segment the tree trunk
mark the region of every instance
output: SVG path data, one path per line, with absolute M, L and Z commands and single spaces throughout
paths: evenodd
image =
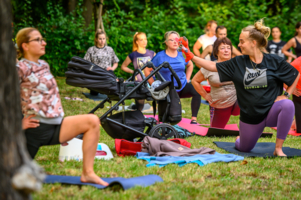
M 25 144 L 25 137 L 22 131 L 21 119 L 22 121 L 20 100 L 19 83 L 15 63 L 16 65 L 16 52 L 12 40 L 12 29 L 11 25 L 12 19 L 12 15 L 11 0 L 0 0 L 0 70 L 0 78 L 1 82 L 0 87 L 0 154 L 1 158 L 0 165 L 0 199 L 12 200 L 23 199 L 30 199 L 30 194 L 33 190 L 29 187 L 23 186 L 32 182 L 26 178 L 31 178 L 35 179 L 36 183 L 40 183 L 35 176 L 31 176 L 30 174 L 34 174 L 36 170 L 41 170 L 32 161 L 29 157 Z M 26 175 L 25 179 L 19 176 L 17 175 Z M 15 176 L 15 180 L 11 179 Z M 13 184 L 14 180 L 17 184 Z M 24 168 L 26 172 L 24 174 Z
M 92 21 L 93 5 L 93 4 L 92 0 L 84 0 L 83 5 L 84 10 L 83 12 L 83 16 L 85 20 L 85 26 L 88 27 Z
M 103 5 L 103 1 L 105 0 L 100 0 L 98 15 L 97 20 L 97 26 L 95 31 L 99 29 L 100 28 L 105 32 L 103 24 L 102 15 Z
M 70 13 L 74 11 L 75 9 L 77 4 L 77 0 L 69 0 L 68 3 L 68 13 Z

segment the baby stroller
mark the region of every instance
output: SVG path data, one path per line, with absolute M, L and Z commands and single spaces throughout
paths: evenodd
M 112 103 L 113 100 L 118 102 L 100 117 L 101 124 L 108 135 L 115 139 L 124 139 L 132 141 L 138 138 L 141 140 L 146 136 L 154 137 L 159 139 L 178 138 L 180 137 L 172 125 L 176 124 L 182 120 L 181 111 L 181 101 L 175 89 L 180 88 L 181 88 L 181 83 L 177 75 L 171 67 L 169 63 L 165 62 L 155 69 L 154 65 L 150 62 L 146 63 L 141 69 L 135 69 L 133 75 L 126 81 L 122 78 L 117 78 L 111 70 L 111 72 L 79 57 L 73 57 L 68 64 L 68 69 L 66 72 L 66 83 L 73 86 L 87 88 L 107 95 L 107 98 L 100 103 L 88 113 L 93 113 L 100 108 L 103 108 L 106 102 Z M 156 100 L 158 103 L 158 108 L 159 122 L 163 122 L 158 124 L 154 118 L 145 118 L 140 110 L 130 111 L 124 111 L 125 99 L 145 99 L 149 101 L 153 101 L 154 116 L 156 112 Z M 156 78 L 162 82 L 157 88 L 153 89 L 150 88 L 147 81 L 156 74 Z M 159 70 L 164 67 L 169 69 L 171 73 L 171 81 L 167 81 L 160 75 Z M 152 73 L 149 76 L 145 77 L 141 71 L 147 67 L 153 69 Z M 123 104 L 123 111 L 116 114 L 112 114 L 113 110 L 118 110 L 120 104 Z M 142 82 L 134 82 L 136 74 L 140 74 L 142 78 Z M 178 86 L 175 88 L 174 84 L 174 77 L 178 85 Z

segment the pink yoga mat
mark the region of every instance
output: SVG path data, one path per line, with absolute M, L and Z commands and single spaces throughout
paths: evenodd
M 290 130 L 288 134 L 288 135 L 297 136 L 301 136 L 301 133 L 296 133 L 296 131 Z M 272 129 L 277 130 L 277 127 L 271 127 Z

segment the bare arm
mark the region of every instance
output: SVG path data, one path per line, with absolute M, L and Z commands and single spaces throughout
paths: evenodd
M 210 61 L 200 58 L 196 56 L 195 55 L 192 59 L 192 60 L 196 65 L 204 68 L 208 70 L 213 72 L 217 72 L 216 63 L 217 62 Z
M 210 45 L 206 47 L 203 51 L 200 57 L 201 58 L 205 59 L 206 56 L 211 54 L 213 50 L 213 46 L 211 45 Z
M 193 51 L 196 56 L 200 57 L 201 55 L 199 49 L 201 49 L 202 45 L 200 41 L 198 40 L 197 40 L 194 45 L 193 47 Z
M 282 49 L 282 53 L 288 57 L 291 57 L 295 59 L 297 58 L 296 55 L 295 55 L 291 52 L 288 51 L 290 48 L 295 46 L 295 41 L 293 37 L 292 39 L 291 39 L 284 45 Z
M 186 66 L 186 78 L 188 83 L 190 79 L 193 71 L 193 67 L 194 67 L 192 62 L 190 60 Z
M 201 82 L 205 80 L 205 78 L 200 69 L 195 75 L 193 78 L 191 82 L 197 92 L 205 99 L 210 103 L 212 102 L 212 100 L 211 95 L 207 93 L 203 87 L 202 88 Z
M 145 77 L 149 76 L 152 70 L 152 68 L 150 68 L 146 67 L 144 70 Z M 153 77 L 151 77 L 148 81 L 149 84 L 151 85 L 154 81 Z
M 237 50 L 238 49 L 233 46 L 233 53 L 235 56 L 239 56 L 243 54 L 241 52 Z
M 114 63 L 112 67 L 108 67 L 105 69 L 109 70 L 112 70 L 113 71 L 118 67 L 118 63 Z
M 123 63 L 122 62 L 121 68 L 122 70 L 128 73 L 129 73 L 133 74 L 134 72 L 132 69 L 128 68 L 128 65 L 132 62 L 130 58 L 129 57 L 128 55 Z
M 296 87 L 300 77 L 300 73 L 299 72 L 297 77 L 291 86 L 287 87 L 287 90 L 286 91 L 291 95 L 294 91 Z

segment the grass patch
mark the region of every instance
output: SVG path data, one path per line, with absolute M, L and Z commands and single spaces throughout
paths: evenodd
M 276 158 L 272 159 L 254 158 L 247 158 L 243 161 L 228 163 L 215 163 L 200 167 L 196 164 L 189 164 L 182 167 L 172 164 L 162 168 L 156 167 L 145 168 L 146 161 L 139 160 L 133 157 L 128 157 L 122 158 L 118 157 L 114 149 L 114 140 L 108 136 L 104 130 L 100 127 L 101 133 L 100 141 L 108 145 L 111 149 L 115 158 L 109 161 L 95 160 L 95 172 L 101 177 L 127 177 L 141 176 L 151 174 L 155 174 L 160 175 L 165 181 L 146 188 L 138 187 L 125 191 L 115 192 L 111 190 L 99 190 L 89 186 L 85 186 L 81 187 L 56 184 L 45 184 L 40 192 L 33 195 L 34 199 L 115 199 L 301 199 L 301 158 L 286 159 Z M 58 159 L 59 149 L 59 145 L 40 148 L 35 160 L 43 167 L 48 174 L 81 176 L 82 162 L 72 161 L 60 162 Z M 88 113 L 92 109 L 99 103 L 92 100 L 87 99 L 80 93 L 89 91 L 87 89 L 71 87 L 65 84 L 65 78 L 57 78 L 58 85 L 60 90 L 61 98 L 66 116 Z M 234 141 L 236 137 L 216 138 L 211 138 L 194 136 L 186 140 L 193 144 L 191 148 L 198 148 L 202 146 L 212 148 L 221 153 L 228 153 L 216 147 L 212 141 Z M 208 106 L 202 104 L 198 116 L 198 123 L 209 124 L 209 110 Z M 301 137 L 288 136 L 283 146 L 295 148 L 301 148 Z M 181 116 L 187 118 L 191 118 L 190 99 L 182 99 L 182 107 L 187 112 Z M 260 138 L 258 142 L 275 142 L 276 138 L 276 131 L 266 127 L 265 131 L 274 133 L 273 138 Z M 67 100 L 63 97 L 78 97 L 84 99 L 84 102 L 79 101 Z M 101 116 L 107 109 L 108 103 L 104 109 L 99 109 L 95 114 Z M 229 123 L 238 123 L 240 118 L 231 116 Z M 125 105 L 129 105 L 135 100 L 127 100 Z

